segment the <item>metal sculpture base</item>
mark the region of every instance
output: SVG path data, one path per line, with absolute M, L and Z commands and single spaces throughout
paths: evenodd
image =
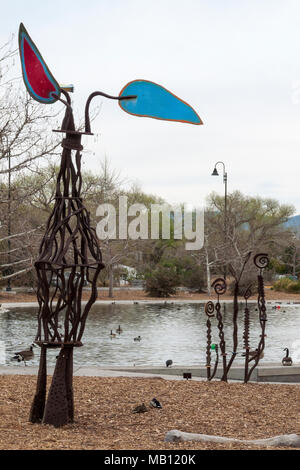
M 46 403 L 46 387 L 47 381 L 46 356 L 47 346 L 42 346 L 41 352 L 39 373 L 37 383 L 36 393 L 31 407 L 30 416 L 30 422 L 37 423 L 47 424 L 59 427 L 74 421 L 73 375 L 73 345 L 68 345 L 62 348 L 57 359 L 52 381 Z

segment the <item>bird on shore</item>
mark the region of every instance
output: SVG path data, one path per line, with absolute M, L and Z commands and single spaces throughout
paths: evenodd
M 161 403 L 155 398 L 154 398 L 150 401 L 150 405 L 151 407 L 161 409 L 162 407 Z
M 135 413 L 143 413 L 148 411 L 148 410 L 144 403 L 142 403 L 142 404 L 135 407 L 132 412 Z
M 116 334 L 112 332 L 112 329 L 109 336 L 112 338 L 115 338 L 116 336 Z
M 142 337 L 141 339 L 141 336 L 138 336 L 134 338 L 134 340 L 135 342 L 140 341 L 141 341 Z
M 123 332 L 122 328 L 120 326 L 120 324 L 116 330 L 117 333 L 119 334 Z
M 168 367 L 172 365 L 173 363 L 174 362 L 170 359 L 166 361 L 166 367 Z
M 30 349 L 17 352 L 14 353 L 13 359 L 17 360 L 19 362 L 24 361 L 25 367 L 26 365 L 26 361 L 30 360 L 33 358 L 34 354 L 33 347 L 37 347 L 36 346 L 33 342 L 29 348 Z
M 289 350 L 288 348 L 284 348 L 284 351 L 286 351 L 286 355 L 282 360 L 282 365 L 285 366 L 291 366 L 293 362 L 291 357 L 289 357 Z

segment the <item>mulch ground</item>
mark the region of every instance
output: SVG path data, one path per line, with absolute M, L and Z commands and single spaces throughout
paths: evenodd
M 230 446 L 194 442 L 174 443 L 163 442 L 166 432 L 173 429 L 190 432 L 246 439 L 266 438 L 281 434 L 300 433 L 300 387 L 296 385 L 248 384 L 224 383 L 220 382 L 170 381 L 159 378 L 126 378 L 74 377 L 75 413 L 75 422 L 58 429 L 48 425 L 32 424 L 27 421 L 31 403 L 35 391 L 36 377 L 30 376 L 0 376 L 0 449 L 81 449 L 130 450 L 245 449 L 255 449 L 255 447 L 237 444 Z M 162 403 L 162 410 L 150 408 L 149 403 L 154 396 Z M 148 409 L 145 413 L 131 413 L 135 406 L 144 402 Z

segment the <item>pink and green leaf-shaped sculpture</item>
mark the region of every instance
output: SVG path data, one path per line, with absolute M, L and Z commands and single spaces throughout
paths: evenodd
M 35 44 L 32 40 L 22 22 L 19 28 L 19 50 L 23 77 L 27 90 L 31 96 L 33 98 L 40 103 L 49 104 L 53 103 L 59 99 L 61 91 L 59 85 L 52 74 Z
M 119 97 L 124 97 L 127 95 L 135 95 L 136 99 L 124 99 L 119 101 L 119 104 L 122 109 L 128 113 L 136 116 L 147 117 L 164 120 L 181 122 L 199 125 L 203 124 L 202 120 L 196 112 L 191 106 L 162 86 L 150 81 L 140 79 L 129 82 L 120 92 Z

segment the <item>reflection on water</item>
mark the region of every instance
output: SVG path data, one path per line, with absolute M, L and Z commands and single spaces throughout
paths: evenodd
M 167 359 L 172 359 L 174 365 L 195 365 L 205 362 L 206 336 L 206 318 L 203 304 L 125 304 L 95 305 L 88 318 L 83 339 L 84 346 L 75 349 L 74 364 L 107 366 L 164 365 Z M 284 355 L 283 348 L 288 346 L 292 355 L 293 351 L 292 344 L 299 340 L 300 323 L 299 306 L 286 306 L 279 310 L 269 307 L 268 312 L 267 332 L 265 356 L 260 362 L 280 362 Z M 35 336 L 37 325 L 36 315 L 37 310 L 33 308 L 20 308 L 4 313 L 0 313 L 0 344 L 5 345 L 7 367 L 17 363 L 11 359 L 14 352 L 29 347 Z M 230 355 L 232 340 L 232 304 L 226 304 L 226 309 L 222 308 L 224 319 L 224 328 L 227 350 Z M 256 349 L 259 340 L 260 330 L 257 311 L 251 306 L 250 314 L 251 324 L 250 347 Z M 239 316 L 239 351 L 242 352 L 243 310 L 241 309 Z M 218 342 L 217 321 L 213 319 L 212 342 Z M 123 332 L 111 340 L 109 334 L 112 329 L 114 333 L 120 324 Z M 35 349 L 35 357 L 29 364 L 38 364 L 39 356 L 39 349 Z M 56 349 L 49 352 L 50 363 L 55 363 Z M 139 343 L 132 340 L 139 335 L 143 338 Z M 235 362 L 240 364 L 244 360 L 238 355 Z M 22 362 L 19 367 L 25 367 Z

